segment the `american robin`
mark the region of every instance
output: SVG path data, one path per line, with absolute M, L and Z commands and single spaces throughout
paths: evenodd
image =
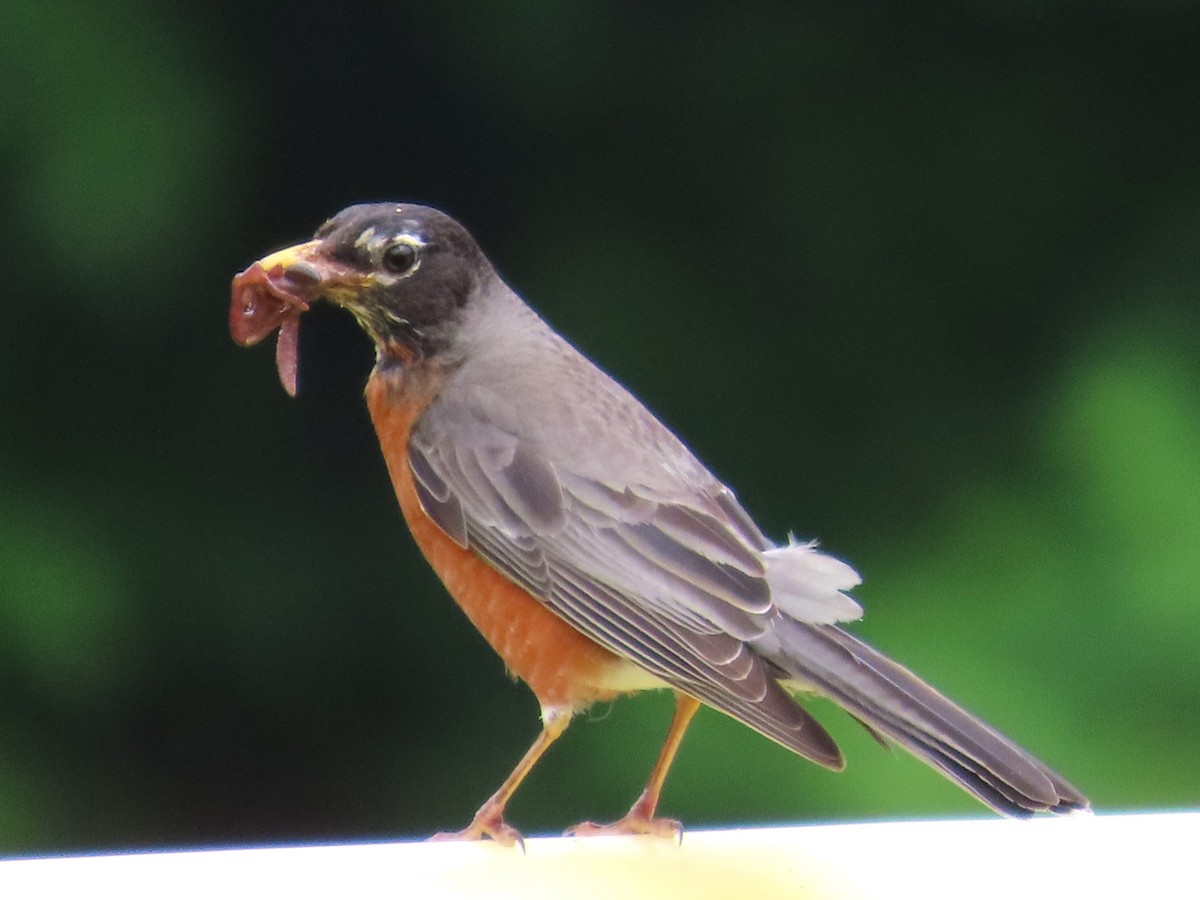
M 464 227 L 440 211 L 416 205 L 379 203 L 350 206 L 322 225 L 311 241 L 270 254 L 234 278 L 229 326 L 237 343 L 253 345 L 278 328 L 277 363 L 282 383 L 296 394 L 298 319 L 312 301 L 325 298 L 349 310 L 376 345 L 376 363 L 365 388 L 367 404 L 403 515 L 418 545 L 454 599 L 514 674 L 530 686 L 541 708 L 542 731 L 514 770 L 456 837 L 518 842 L 521 835 L 503 819 L 505 806 L 517 787 L 576 714 L 595 702 L 646 689 L 671 687 L 676 695 L 676 712 L 647 785 L 626 816 L 611 825 L 581 824 L 573 832 L 677 834 L 679 823 L 655 817 L 660 791 L 686 728 L 701 704 L 717 709 L 819 765 L 840 770 L 844 761 L 834 741 L 794 696 L 807 691 L 833 699 L 881 741 L 898 743 L 996 810 L 1015 816 L 1086 809 L 1086 798 L 1051 769 L 837 624 L 860 617 L 862 608 L 845 593 L 860 582 L 852 567 L 806 543 L 775 544 L 764 535 L 729 490 L 637 399 L 559 336 L 504 283 Z

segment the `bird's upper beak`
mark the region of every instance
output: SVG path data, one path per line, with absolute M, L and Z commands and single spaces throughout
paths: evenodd
M 233 279 L 229 323 L 231 335 L 239 345 L 250 346 L 262 341 L 278 328 L 277 365 L 281 382 L 289 394 L 295 396 L 297 388 L 299 316 L 309 309 L 309 304 L 323 297 L 335 298 L 362 278 L 324 254 L 324 242 L 314 240 L 275 252 L 254 263 Z

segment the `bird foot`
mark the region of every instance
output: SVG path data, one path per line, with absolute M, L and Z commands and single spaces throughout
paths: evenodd
M 438 832 L 428 839 L 435 842 L 462 840 L 480 840 L 489 839 L 507 847 L 517 846 L 524 852 L 524 842 L 522 834 L 516 829 L 504 821 L 500 811 L 493 811 L 485 809 L 480 810 L 466 828 L 455 832 Z
M 672 839 L 677 843 L 681 842 L 683 830 L 681 822 L 666 818 L 657 818 L 631 813 L 613 823 L 603 824 L 584 822 L 576 825 L 563 832 L 567 836 L 578 836 L 582 837 L 602 835 L 648 835 L 660 838 Z

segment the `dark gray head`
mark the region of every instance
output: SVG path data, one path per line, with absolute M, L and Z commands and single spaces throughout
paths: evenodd
M 394 354 L 404 361 L 435 358 L 452 346 L 454 335 L 473 299 L 495 273 L 466 228 L 440 211 L 415 204 L 375 203 L 350 206 L 322 224 L 311 241 L 268 256 L 259 263 L 274 293 L 305 303 L 327 298 L 349 310 L 375 342 L 381 355 Z

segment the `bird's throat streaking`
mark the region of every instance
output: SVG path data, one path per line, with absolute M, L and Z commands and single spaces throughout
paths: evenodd
M 283 266 L 275 266 L 269 271 L 257 261 L 233 279 L 229 323 L 231 337 L 240 345 L 249 346 L 259 343 L 278 328 L 276 359 L 279 378 L 286 392 L 291 396 L 296 396 L 298 388 L 298 355 L 300 315 L 308 310 L 309 303 L 290 289 Z

